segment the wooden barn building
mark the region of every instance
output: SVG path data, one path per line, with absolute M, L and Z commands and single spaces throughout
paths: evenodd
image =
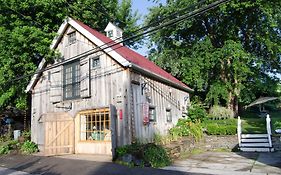
M 34 75 L 26 89 L 32 95 L 31 118 L 31 124 L 32 140 L 39 145 L 40 151 L 47 155 L 54 155 L 70 153 L 103 154 L 113 155 L 116 147 L 129 144 L 135 141 L 152 142 L 155 133 L 166 134 L 170 128 L 176 124 L 178 119 L 186 114 L 189 103 L 189 94 L 193 90 L 147 59 L 134 51 L 116 42 L 122 40 L 122 30 L 111 23 L 105 29 L 107 36 L 74 19 L 67 18 L 59 29 L 58 35 L 53 41 L 51 48 L 57 50 L 61 55 L 60 59 L 56 59 L 54 63 L 50 64 L 43 59 L 38 68 L 39 73 Z

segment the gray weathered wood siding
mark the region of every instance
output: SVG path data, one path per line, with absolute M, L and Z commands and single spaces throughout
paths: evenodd
M 182 91 L 147 77 L 142 76 L 138 73 L 131 72 L 131 79 L 132 89 L 134 96 L 132 100 L 134 104 L 134 111 L 133 111 L 135 119 L 135 137 L 139 140 L 145 142 L 152 142 L 154 134 L 159 134 L 163 135 L 167 134 L 168 130 L 176 124 L 179 118 L 181 118 L 186 115 L 186 108 L 189 104 L 189 93 Z M 151 122 L 145 125 L 143 122 L 144 116 L 144 105 L 147 105 L 156 109 L 156 121 Z M 166 109 L 171 110 L 172 116 L 172 121 L 166 121 Z
M 126 103 L 125 99 L 127 94 L 129 71 L 123 68 L 109 56 L 101 51 L 84 57 L 78 58 L 80 62 L 80 92 L 81 98 L 72 100 L 63 100 L 63 65 L 52 68 L 43 72 L 39 80 L 33 89 L 32 94 L 32 140 L 42 145 L 44 141 L 44 131 L 39 121 L 42 114 L 57 112 L 67 112 L 74 118 L 80 111 L 104 107 L 109 107 L 110 104 L 114 104 L 117 108 L 118 111 L 122 110 L 123 116 L 122 120 L 117 120 L 118 130 L 117 136 L 118 138 L 118 145 L 128 144 L 128 137 L 129 135 L 127 130 L 120 128 L 129 128 L 126 126 L 128 121 L 126 117 L 128 112 L 125 107 Z M 55 64 L 71 59 L 77 55 L 95 47 L 95 45 L 88 40 L 82 35 L 76 31 L 76 36 L 77 40 L 74 44 L 68 45 L 67 33 L 73 32 L 73 29 L 69 28 L 62 39 L 57 48 L 63 59 L 61 60 L 56 60 Z M 91 59 L 98 56 L 100 57 L 100 67 L 93 68 Z M 48 65 L 49 69 L 52 65 Z
M 32 118 L 31 122 L 32 136 L 32 140 L 38 144 L 41 150 L 44 144 L 44 129 L 42 117 L 52 114 L 64 112 L 75 118 L 75 127 L 79 121 L 77 118 L 79 112 L 92 109 L 108 107 L 112 104 L 116 107 L 117 117 L 116 121 L 117 127 L 115 135 L 116 135 L 117 146 L 129 144 L 136 140 L 147 142 L 151 142 L 155 133 L 163 134 L 167 134 L 169 128 L 175 125 L 178 119 L 183 116 L 186 107 L 189 103 L 189 94 L 185 92 L 169 86 L 154 79 L 149 78 L 135 72 L 129 68 L 125 69 L 112 58 L 102 51 L 81 57 L 76 56 L 97 47 L 77 31 L 76 33 L 76 42 L 72 44 L 68 44 L 68 34 L 75 30 L 69 27 L 57 46 L 57 50 L 61 53 L 62 59 L 56 60 L 54 64 L 46 66 L 49 69 L 44 71 L 32 91 Z M 79 61 L 80 67 L 80 98 L 69 100 L 64 100 L 63 93 L 63 66 L 59 63 L 67 63 L 70 59 L 72 62 L 74 58 Z M 154 107 L 156 111 L 156 121 L 145 125 L 143 124 L 144 105 Z M 170 109 L 172 113 L 172 122 L 166 122 L 166 109 Z M 100 57 L 100 67 L 93 67 L 92 58 Z M 80 147 L 81 149 L 91 144 L 87 143 Z M 77 136 L 79 131 L 75 131 Z

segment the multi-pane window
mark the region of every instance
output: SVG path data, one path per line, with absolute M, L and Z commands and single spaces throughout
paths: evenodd
M 172 114 L 171 109 L 166 109 L 166 121 L 168 122 L 172 122 Z
M 155 107 L 151 107 L 150 105 L 149 110 L 149 121 L 155 122 L 156 120 L 156 111 Z
M 63 91 L 64 99 L 72 99 L 79 98 L 80 96 L 80 65 L 79 60 L 78 62 L 74 62 L 64 65 L 63 80 L 64 78 L 63 85 Z
M 97 109 L 80 113 L 80 140 L 83 141 L 111 141 L 110 121 L 109 111 L 108 107 L 104 109 Z
M 96 57 L 92 58 L 92 68 L 96 68 L 100 67 L 100 57 Z
M 74 44 L 76 41 L 76 32 L 72 32 L 68 34 L 68 41 L 69 45 Z
M 111 38 L 112 36 L 113 38 L 113 30 L 109 30 L 107 33 L 107 37 Z

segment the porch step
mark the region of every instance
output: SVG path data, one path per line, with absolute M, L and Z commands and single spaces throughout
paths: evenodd
M 266 138 L 269 136 L 266 134 L 242 134 L 241 136 L 242 140 L 244 138 Z
M 241 135 L 241 139 L 240 148 L 238 148 L 242 151 L 249 152 L 269 152 L 273 151 L 273 149 L 270 145 L 269 141 L 268 136 L 267 134 L 243 134 Z
M 246 147 L 253 148 L 257 148 L 261 147 L 262 149 L 262 147 L 269 148 L 270 146 L 271 145 L 267 142 L 268 143 L 255 143 L 257 142 L 251 143 L 243 143 L 243 141 L 240 145 L 240 147 Z
M 246 152 L 273 152 L 274 150 L 274 148 L 266 148 L 252 147 L 240 147 L 240 150 Z
M 269 143 L 268 138 L 243 138 L 242 137 L 241 142 L 246 143 L 263 143 L 267 142 L 268 144 L 268 141 Z

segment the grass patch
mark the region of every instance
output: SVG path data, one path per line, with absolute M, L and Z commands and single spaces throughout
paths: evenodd
M 247 112 L 243 112 L 241 116 L 242 122 L 242 132 L 245 133 L 266 133 L 266 120 L 265 118 L 261 118 L 259 117 L 257 112 L 249 111 L 245 111 Z M 272 132 L 273 134 L 275 129 L 281 128 L 281 111 L 271 111 L 273 112 L 269 112 L 271 120 L 271 124 Z
M 232 150 L 231 149 L 223 148 L 216 148 L 211 151 L 213 152 L 231 152 Z
M 265 118 L 244 118 L 246 119 L 242 119 L 242 133 L 265 133 L 267 132 L 266 127 L 266 123 Z

